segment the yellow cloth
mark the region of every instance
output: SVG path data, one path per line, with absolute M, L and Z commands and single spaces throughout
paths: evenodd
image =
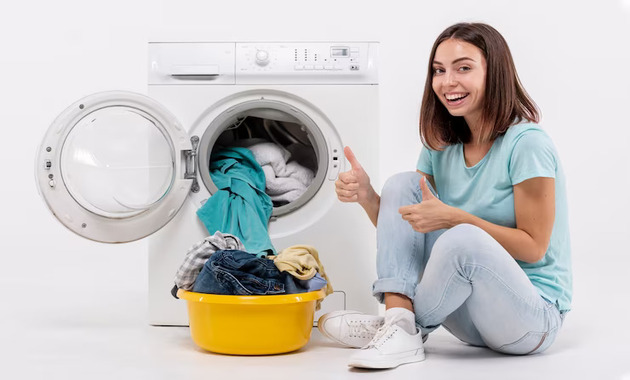
M 333 293 L 333 288 L 329 278 L 325 272 L 324 267 L 319 258 L 318 252 L 314 247 L 306 245 L 294 245 L 283 250 L 276 256 L 271 258 L 276 266 L 281 271 L 285 271 L 297 278 L 301 280 L 307 280 L 313 278 L 317 272 L 326 280 L 327 284 L 325 289 L 326 295 Z M 319 310 L 321 301 L 317 302 L 316 310 Z

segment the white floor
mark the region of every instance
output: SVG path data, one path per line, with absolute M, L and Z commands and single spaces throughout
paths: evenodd
M 543 354 L 526 357 L 514 357 L 499 355 L 488 350 L 466 346 L 441 329 L 431 335 L 426 345 L 427 360 L 421 363 L 402 366 L 395 370 L 373 371 L 351 370 L 345 364 L 353 350 L 338 347 L 324 338 L 314 328 L 311 340 L 302 350 L 286 355 L 251 357 L 224 356 L 205 352 L 197 348 L 190 338 L 188 327 L 153 327 L 145 324 L 146 290 L 127 290 L 124 279 L 107 287 L 89 283 L 90 271 L 83 270 L 76 278 L 84 283 L 82 288 L 72 286 L 68 280 L 73 269 L 66 264 L 57 264 L 49 272 L 39 269 L 39 281 L 25 281 L 21 290 L 4 291 L 0 331 L 0 378 L 9 379 L 272 379 L 525 379 L 630 379 L 629 337 L 626 318 L 609 319 L 613 327 L 598 324 L 595 308 L 583 309 L 581 313 L 568 316 L 562 333 L 553 347 Z M 94 269 L 94 281 L 101 282 L 100 276 L 116 278 Z M 13 276 L 4 276 L 3 280 L 20 278 L 18 272 L 13 270 Z M 65 280 L 58 280 L 62 272 Z
M 9 235 L 0 240 L 0 290 L 0 379 L 82 379 L 155 379 L 270 380 L 387 379 L 494 379 L 561 380 L 565 379 L 630 380 L 630 309 L 627 267 L 576 257 L 573 311 L 568 314 L 562 331 L 554 345 L 543 354 L 525 357 L 511 357 L 464 345 L 441 329 L 431 335 L 426 345 L 427 360 L 393 370 L 371 372 L 350 370 L 345 363 L 354 350 L 337 347 L 314 330 L 311 341 L 302 349 L 292 354 L 261 357 L 241 357 L 212 354 L 196 348 L 185 327 L 153 327 L 147 324 L 147 257 L 145 243 L 137 242 L 122 246 L 97 244 L 79 238 L 41 216 L 50 225 L 36 239 Z M 60 235 L 59 240 L 68 244 L 49 244 L 52 235 Z

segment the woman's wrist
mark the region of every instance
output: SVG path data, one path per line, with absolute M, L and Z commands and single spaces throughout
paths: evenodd
M 470 214 L 460 209 L 455 207 L 451 207 L 451 211 L 450 215 L 449 222 L 451 228 L 457 225 L 461 224 L 468 223 L 468 217 Z
M 371 186 L 368 194 L 364 200 L 358 203 L 365 211 L 369 217 L 372 223 L 376 226 L 377 222 L 380 205 L 380 197 Z
M 373 188 L 373 187 L 370 186 L 370 188 L 365 199 L 359 203 L 363 208 L 367 210 L 368 209 L 379 205 L 380 198 Z

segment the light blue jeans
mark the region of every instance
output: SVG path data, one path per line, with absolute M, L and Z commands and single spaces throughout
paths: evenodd
M 563 317 L 555 305 L 542 298 L 519 265 L 501 245 L 482 229 L 468 224 L 459 225 L 447 230 L 439 230 L 424 234 L 414 231 L 409 223 L 402 219 L 398 211 L 400 206 L 420 203 L 422 198 L 419 182 L 421 175 L 415 171 L 395 175 L 387 181 L 383 189 L 377 226 L 377 268 L 378 278 L 373 287 L 373 292 L 378 301 L 383 302 L 383 293 L 399 293 L 412 299 L 417 326 L 425 335 L 442 325 L 457 338 L 471 345 L 487 347 L 501 353 L 522 355 L 542 352 L 552 344 L 562 324 Z

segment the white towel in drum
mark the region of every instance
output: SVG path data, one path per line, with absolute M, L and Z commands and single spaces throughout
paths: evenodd
M 301 196 L 306 190 L 313 180 L 314 176 L 313 172 L 307 168 L 294 161 L 286 162 L 291 158 L 291 153 L 283 147 L 271 142 L 263 142 L 248 147 L 254 155 L 257 162 L 261 165 L 266 177 L 266 192 L 270 197 L 272 201 L 279 202 L 292 202 Z

